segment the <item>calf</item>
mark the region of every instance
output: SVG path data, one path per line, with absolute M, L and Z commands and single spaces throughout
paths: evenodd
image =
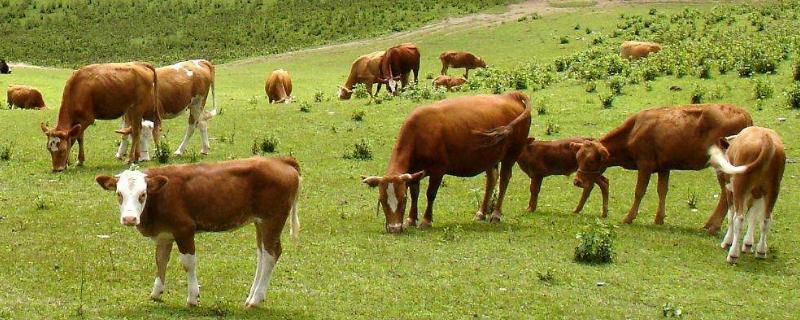
M 299 223 L 297 209 L 300 181 L 299 165 L 294 158 L 274 158 L 255 157 L 247 159 L 235 160 L 211 164 L 174 165 L 148 169 L 143 172 L 131 169 L 114 176 L 101 175 L 96 177 L 97 183 L 104 189 L 116 192 L 120 210 L 120 223 L 126 226 L 135 226 L 141 234 L 156 241 L 156 278 L 150 297 L 158 301 L 165 288 L 166 269 L 174 241 L 178 247 L 181 263 L 187 272 L 188 286 L 187 305 L 194 306 L 198 304 L 199 286 L 196 275 L 196 261 L 194 235 L 199 232 L 220 232 L 238 228 L 252 221 L 256 226 L 257 254 L 257 266 L 255 278 L 246 301 L 247 308 L 256 306 L 265 298 L 272 272 L 282 252 L 280 237 L 287 219 L 291 215 L 291 234 L 295 239 L 298 235 Z
M 466 83 L 466 79 L 462 77 L 453 77 L 445 75 L 441 75 L 437 77 L 432 81 L 433 88 L 436 88 L 444 86 L 449 92 L 453 87 L 458 87 Z
M 621 44 L 620 49 L 620 56 L 631 61 L 646 57 L 650 54 L 659 52 L 662 48 L 660 44 L 652 42 L 626 41 Z
M 9 108 L 16 107 L 26 109 L 42 109 L 46 108 L 42 95 L 37 89 L 27 86 L 15 85 L 17 86 L 10 86 L 7 91 L 7 103 Z
M 476 56 L 472 53 L 460 51 L 446 51 L 441 53 L 439 57 L 442 64 L 441 74 L 446 75 L 449 67 L 458 68 L 464 68 L 465 70 L 464 78 L 468 78 L 468 74 L 469 70 L 479 68 L 484 68 L 487 66 L 485 61 L 481 58 Z
M 266 81 L 265 87 L 265 91 L 268 97 L 270 104 L 275 103 L 290 103 L 291 101 L 292 85 L 291 78 L 288 72 L 282 69 L 278 69 L 271 72 Z
M 528 208 L 529 212 L 535 212 L 543 179 L 548 176 L 557 175 L 568 176 L 577 171 L 578 167 L 575 150 L 584 142 L 593 139 L 577 137 L 553 141 L 536 141 L 532 138 L 528 138 L 528 142 L 517 160 L 517 165 L 531 178 L 530 191 L 531 195 Z M 592 183 L 585 186 L 578 204 L 573 212 L 577 213 L 581 212 L 595 184 L 600 187 L 603 199 L 603 205 L 601 217 L 607 217 L 608 207 L 608 179 L 602 175 L 595 177 Z
M 774 130 L 758 127 L 748 127 L 736 135 L 721 139 L 720 144 L 728 149 L 725 154 L 717 145 L 709 147 L 710 161 L 711 165 L 724 174 L 730 206 L 728 213 L 729 223 L 727 233 L 720 246 L 729 250 L 727 257 L 728 263 L 735 263 L 739 256 L 742 225 L 746 214 L 749 219 L 747 231 L 740 252 L 751 252 L 754 241 L 754 229 L 756 224 L 760 224 L 761 230 L 760 240 L 755 253 L 757 258 L 766 258 L 767 246 L 766 240 L 770 225 L 773 210 L 777 199 L 784 170 L 786 158 L 783 144 L 778 134 Z

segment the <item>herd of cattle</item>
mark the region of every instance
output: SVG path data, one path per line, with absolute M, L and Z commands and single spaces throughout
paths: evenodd
M 609 180 L 602 174 L 607 168 L 618 166 L 639 172 L 632 205 L 623 223 L 633 223 L 652 174 L 657 173 L 659 202 L 654 224 L 663 224 L 670 170 L 700 170 L 711 164 L 716 170 L 721 191 L 717 207 L 704 226 L 711 233 L 717 233 L 727 212 L 730 225 L 721 246 L 728 249 L 727 262 L 735 263 L 740 253 L 753 250 L 755 224 L 761 225 L 761 238 L 755 250 L 756 257 L 766 257 L 766 239 L 784 168 L 785 154 L 780 137 L 772 130 L 753 126 L 752 116 L 742 108 L 724 103 L 653 108 L 637 112 L 599 139 L 577 137 L 554 141 L 540 141 L 528 136 L 531 123 L 531 99 L 522 91 L 502 94 L 456 97 L 414 109 L 402 124 L 385 175 L 364 177 L 362 182 L 378 189 L 378 199 L 385 216 L 385 231 L 395 234 L 409 227 L 429 228 L 433 221 L 433 204 L 444 175 L 470 177 L 486 172 L 485 193 L 474 219 L 499 223 L 504 199 L 515 163 L 530 177 L 530 199 L 528 210 L 535 212 L 543 178 L 553 175 L 575 175 L 574 185 L 584 189 L 575 211 L 580 213 L 595 184 L 601 188 L 603 198 L 602 217 L 607 217 Z M 297 207 L 301 179 L 299 163 L 291 157 L 253 158 L 214 163 L 166 166 L 139 171 L 135 166 L 115 176 L 100 175 L 95 179 L 102 188 L 116 193 L 120 207 L 120 224 L 137 227 L 140 233 L 155 240 L 157 273 L 150 298 L 159 299 L 164 290 L 166 267 L 175 242 L 188 278 L 188 303 L 195 306 L 200 292 L 197 280 L 194 235 L 198 232 L 216 232 L 234 229 L 251 221 L 255 223 L 258 248 L 256 274 L 245 306 L 257 306 L 265 297 L 272 271 L 281 253 L 280 235 L 287 219 L 291 219 L 291 233 L 295 238 L 299 230 Z M 195 129 L 200 130 L 203 155 L 209 153 L 208 122 L 216 114 L 214 65 L 204 60 L 192 60 L 160 68 L 138 62 L 88 65 L 74 72 L 66 82 L 55 128 L 42 124 L 54 173 L 66 169 L 74 141 L 79 145 L 77 165 L 84 164 L 84 131 L 96 120 L 122 119 L 123 139 L 116 156 L 124 159 L 129 139 L 133 139 L 127 157 L 129 163 L 150 159 L 146 149 L 150 139 L 158 143 L 162 119 L 174 118 L 189 109 L 188 128 L 175 154 L 182 155 Z M 408 85 L 411 72 L 416 83 L 420 65 L 420 51 L 415 45 L 408 43 L 359 57 L 353 63 L 345 85 L 338 90 L 339 99 L 349 99 L 357 83 L 364 84 L 371 95 L 373 84 L 385 85 L 391 94 Z M 470 69 L 486 67 L 486 61 L 470 53 L 448 51 L 441 54 L 442 71 L 432 83 L 450 88 L 464 83 Z M 292 87 L 289 73 L 280 69 L 270 73 L 264 88 L 271 104 L 291 101 Z M 9 87 L 8 103 L 25 108 L 45 108 L 41 93 L 27 86 Z M 620 49 L 621 56 L 633 60 L 662 49 L 657 43 L 625 42 Z M 418 216 L 420 180 L 428 176 L 427 205 L 421 221 Z M 449 67 L 465 69 L 464 78 L 446 76 Z M 487 210 L 499 178 L 499 192 L 492 213 Z M 741 233 L 745 216 L 749 217 L 747 233 L 742 240 Z M 204 110 L 210 92 L 213 110 Z M 411 200 L 407 216 L 404 220 L 409 191 Z

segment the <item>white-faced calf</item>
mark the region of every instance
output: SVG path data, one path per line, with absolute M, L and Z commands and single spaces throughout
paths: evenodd
M 192 306 L 198 304 L 199 286 L 196 275 L 196 261 L 194 235 L 199 232 L 219 232 L 235 229 L 250 222 L 255 224 L 258 250 L 256 275 L 246 302 L 248 308 L 258 305 L 265 297 L 273 269 L 282 252 L 280 236 L 287 219 L 291 214 L 291 235 L 296 238 L 300 226 L 296 208 L 300 182 L 299 165 L 294 158 L 272 158 L 255 157 L 247 159 L 229 161 L 213 164 L 198 164 L 166 166 L 143 171 L 127 170 L 115 176 L 100 175 L 95 179 L 103 189 L 116 192 L 120 211 L 120 223 L 127 226 L 135 226 L 142 235 L 152 238 L 156 243 L 156 257 L 157 273 L 151 296 L 155 300 L 159 300 L 165 288 L 166 269 L 173 243 L 177 244 L 182 264 L 188 275 L 188 294 L 187 303 Z

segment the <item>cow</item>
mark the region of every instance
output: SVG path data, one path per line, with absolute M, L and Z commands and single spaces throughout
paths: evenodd
M 742 225 L 747 214 L 748 218 L 748 228 L 741 247 L 741 252 L 750 252 L 754 243 L 754 229 L 757 223 L 761 228 L 760 240 L 755 251 L 756 258 L 766 258 L 767 252 L 766 240 L 770 225 L 773 211 L 778 195 L 786 161 L 786 155 L 781 138 L 774 130 L 760 127 L 748 127 L 736 135 L 721 139 L 719 145 L 728 149 L 724 154 L 719 146 L 713 145 L 709 148 L 710 162 L 715 169 L 722 172 L 725 179 L 730 208 L 728 212 L 729 226 L 721 246 L 729 250 L 726 260 L 730 263 L 735 263 L 739 257 Z
M 631 61 L 646 57 L 650 54 L 659 52 L 662 48 L 660 44 L 653 42 L 626 41 L 621 44 L 620 49 L 620 56 L 625 59 Z
M 129 155 L 129 163 L 139 158 L 139 144 L 142 119 L 146 118 L 154 123 L 154 135 L 157 141 L 161 118 L 157 107 L 158 91 L 158 82 L 155 68 L 149 64 L 138 62 L 127 63 L 97 64 L 85 66 L 72 73 L 65 86 L 55 128 L 50 129 L 44 123 L 40 123 L 41 129 L 47 137 L 47 150 L 51 153 L 53 173 L 63 171 L 68 164 L 69 152 L 74 142 L 78 141 L 79 149 L 77 165 L 81 166 L 85 162 L 84 147 L 84 132 L 96 119 L 103 120 L 117 119 L 124 116 L 124 122 L 129 125 L 133 140 Z
M 207 155 L 209 151 L 208 126 L 208 121 L 217 114 L 217 108 L 215 96 L 215 69 L 212 63 L 205 60 L 191 60 L 174 64 L 170 66 L 162 67 L 156 69 L 158 77 L 158 107 L 162 119 L 170 119 L 178 117 L 188 109 L 189 113 L 187 130 L 181 143 L 174 153 L 177 157 L 184 153 L 195 130 L 199 127 L 201 140 L 201 155 Z M 124 136 L 115 157 L 121 159 L 124 155 L 124 151 L 127 145 L 130 128 L 123 128 L 116 131 Z M 205 111 L 205 106 L 210 91 L 212 98 L 212 111 Z M 144 118 L 151 118 L 153 114 L 147 113 Z M 158 139 L 157 131 L 154 138 Z
M 157 274 L 150 298 L 159 301 L 165 288 L 166 269 L 174 241 L 178 247 L 181 263 L 187 273 L 188 291 L 187 305 L 194 306 L 198 305 L 199 287 L 196 275 L 195 234 L 201 232 L 220 232 L 236 229 L 252 221 L 256 227 L 257 253 L 257 266 L 255 278 L 245 303 L 246 308 L 256 307 L 265 298 L 272 272 L 282 252 L 280 236 L 288 217 L 291 216 L 291 236 L 296 240 L 299 229 L 299 222 L 297 205 L 300 183 L 299 163 L 294 159 L 286 157 L 280 158 L 254 157 L 211 164 L 176 165 L 153 168 L 142 171 L 131 169 L 114 176 L 100 175 L 94 179 L 104 189 L 116 193 L 120 214 L 119 222 L 126 226 L 135 226 L 142 235 L 155 241 Z
M 290 103 L 291 101 L 292 85 L 291 78 L 288 72 L 282 69 L 279 69 L 272 71 L 266 80 L 265 89 L 267 95 L 270 103 Z
M 15 107 L 25 109 L 45 109 L 46 107 L 41 92 L 34 88 L 27 86 L 16 85 L 14 86 L 10 86 L 7 91 L 7 103 L 9 108 Z
M 396 84 L 397 80 L 401 80 L 401 87 L 405 88 L 408 83 L 410 73 L 413 72 L 415 85 L 418 81 L 418 75 L 420 67 L 420 53 L 416 45 L 409 43 L 405 43 L 390 48 L 386 50 L 381 62 L 381 77 L 380 82 L 387 84 L 387 88 L 392 94 L 397 92 Z
M 11 74 L 12 72 L 10 67 L 4 59 L 0 59 L 0 74 Z
M 445 87 L 450 92 L 454 87 L 458 87 L 466 83 L 466 79 L 462 77 L 453 77 L 445 75 L 441 75 L 437 77 L 432 81 L 432 85 L 434 88 Z
M 464 78 L 468 78 L 468 73 L 470 69 L 486 68 L 486 63 L 483 58 L 478 57 L 471 53 L 460 51 L 445 51 L 440 54 L 439 58 L 442 64 L 441 75 L 447 75 L 447 71 L 449 67 L 458 68 L 464 68 L 465 70 Z
M 361 56 L 352 63 L 351 70 L 347 80 L 343 87 L 339 87 L 337 94 L 340 100 L 349 100 L 357 83 L 365 84 L 368 91 L 371 96 L 373 95 L 372 86 L 374 83 L 378 83 L 376 94 L 380 92 L 381 84 L 380 79 L 382 78 L 381 74 L 380 67 L 385 51 L 378 51 Z
M 428 202 L 420 228 L 431 228 L 433 204 L 444 175 L 471 177 L 486 171 L 487 176 L 485 194 L 479 210 L 475 216 L 475 220 L 486 220 L 486 212 L 497 178 L 496 164 L 500 163 L 500 189 L 490 222 L 500 222 L 502 204 L 514 164 L 523 147 L 529 131 L 531 106 L 529 97 L 520 91 L 498 95 L 485 95 L 461 97 L 439 101 L 433 104 L 416 108 L 403 123 L 384 176 L 363 177 L 362 183 L 379 188 L 379 202 L 385 214 L 385 230 L 390 233 L 402 233 L 407 187 L 411 193 L 411 206 L 407 222 L 407 226 L 417 226 L 417 203 L 421 179 L 427 175 L 430 179 L 426 195 Z
M 589 138 L 576 137 L 552 141 L 537 141 L 533 138 L 529 138 L 527 143 L 517 160 L 517 164 L 530 178 L 530 196 L 528 211 L 535 212 L 537 207 L 539 193 L 541 189 L 542 182 L 545 177 L 556 175 L 568 176 L 577 171 L 578 165 L 575 151 L 573 149 L 575 144 L 593 140 Z M 608 207 L 608 178 L 599 174 L 593 182 L 584 188 L 580 199 L 574 212 L 580 214 L 595 184 L 599 186 L 602 194 L 603 204 L 601 217 L 607 217 Z
M 620 166 L 629 170 L 638 170 L 638 175 L 633 204 L 622 223 L 630 224 L 636 218 L 642 198 L 645 193 L 651 174 L 658 173 L 658 190 L 659 202 L 654 224 L 663 224 L 665 212 L 665 202 L 670 170 L 700 170 L 707 167 L 709 158 L 706 150 L 720 138 L 732 135 L 753 124 L 752 118 L 748 112 L 742 108 L 727 104 L 701 104 L 674 107 L 662 107 L 643 110 L 631 116 L 620 125 L 598 140 L 576 143 L 573 147 L 578 159 L 578 169 L 574 182 L 576 186 L 585 188 L 601 175 L 607 167 Z M 725 193 L 721 192 L 716 210 L 704 225 L 710 234 L 717 232 L 726 210 L 727 204 Z M 725 189 L 722 175 L 718 175 L 721 191 Z

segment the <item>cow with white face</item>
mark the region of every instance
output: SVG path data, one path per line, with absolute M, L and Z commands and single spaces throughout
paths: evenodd
M 156 244 L 156 277 L 150 298 L 159 301 L 165 289 L 166 268 L 174 242 L 178 248 L 182 265 L 187 272 L 188 292 L 187 304 L 191 306 L 198 305 L 199 286 L 196 274 L 197 259 L 195 253 L 194 234 L 200 232 L 219 232 L 233 230 L 251 222 L 255 224 L 258 250 L 256 274 L 245 307 L 255 307 L 265 299 L 272 272 L 282 252 L 280 237 L 287 220 L 291 215 L 291 236 L 296 239 L 299 229 L 299 219 L 297 213 L 297 203 L 300 182 L 299 165 L 294 158 L 274 158 L 254 157 L 247 159 L 235 160 L 212 164 L 199 164 L 166 166 L 142 171 L 132 168 L 114 176 L 103 175 L 96 177 L 97 183 L 104 189 L 115 192 L 119 206 L 119 220 L 122 225 L 136 227 L 141 234 L 154 240 Z

